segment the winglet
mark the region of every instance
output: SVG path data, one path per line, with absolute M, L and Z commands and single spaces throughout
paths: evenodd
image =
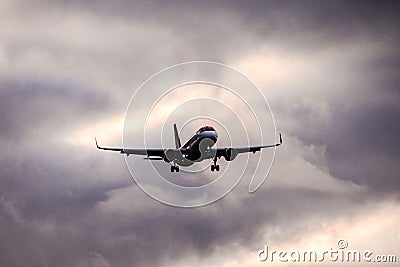
M 97 138 L 95 136 L 95 140 L 96 146 L 99 150 L 100 148 L 98 145 Z
M 279 143 L 278 143 L 274 146 L 278 146 L 282 145 L 282 137 L 280 132 L 279 137 Z

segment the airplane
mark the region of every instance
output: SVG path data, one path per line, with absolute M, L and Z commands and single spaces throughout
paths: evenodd
M 142 155 L 146 156 L 145 159 L 152 160 L 163 160 L 168 163 L 171 163 L 171 172 L 179 172 L 179 166 L 190 166 L 196 162 L 199 162 L 208 159 L 213 159 L 213 163 L 210 168 L 212 172 L 221 170 L 216 160 L 224 157 L 226 161 L 231 161 L 235 159 L 238 154 L 243 153 L 252 152 L 254 153 L 264 148 L 276 147 L 282 145 L 282 138 L 280 133 L 279 136 L 279 143 L 268 145 L 241 147 L 213 148 L 218 139 L 218 135 L 215 129 L 211 126 L 207 126 L 201 127 L 183 146 L 181 143 L 176 124 L 174 124 L 174 130 L 175 144 L 176 148 L 167 148 L 132 149 L 120 148 L 102 147 L 98 145 L 96 137 L 95 140 L 97 149 L 112 151 L 117 151 L 128 156 L 131 154 L 136 155 Z

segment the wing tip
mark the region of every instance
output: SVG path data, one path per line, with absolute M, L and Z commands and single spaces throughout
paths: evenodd
M 97 148 L 100 149 L 99 145 L 98 144 L 96 136 L 95 139 L 95 143 Z
M 282 143 L 282 136 L 280 132 L 279 134 L 279 143 L 276 143 L 275 146 L 279 146 L 282 145 L 283 141 Z

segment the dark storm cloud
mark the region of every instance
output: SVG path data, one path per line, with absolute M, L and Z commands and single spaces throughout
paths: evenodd
M 399 122 L 400 110 L 398 105 L 394 103 L 390 104 L 381 102 L 377 99 L 376 103 L 365 103 L 357 104 L 357 99 L 346 99 L 351 105 L 333 110 L 328 125 L 322 124 L 307 114 L 311 113 L 306 106 L 288 108 L 293 119 L 301 121 L 303 127 L 291 132 L 306 144 L 323 144 L 327 146 L 328 166 L 334 176 L 352 180 L 357 183 L 364 184 L 372 187 L 372 191 L 394 193 L 398 192 L 400 188 L 398 162 L 400 158 L 399 142 L 397 137 L 400 133 L 400 126 Z M 385 95 L 393 98 L 395 103 L 399 100 L 400 96 L 381 89 L 379 95 Z M 355 94 L 354 97 L 361 99 L 360 94 Z M 276 113 L 279 120 L 279 108 Z
M 326 132 L 320 141 L 327 140 L 328 152 L 331 160 L 329 163 L 333 174 L 337 177 L 347 177 L 357 182 L 371 186 L 373 191 L 380 192 L 399 192 L 400 188 L 400 168 L 398 168 L 398 163 L 400 159 L 400 148 L 397 136 L 400 136 L 400 123 L 398 119 L 400 116 L 400 110 L 399 106 L 384 105 L 376 107 L 360 107 L 350 110 L 346 116 L 338 116 L 336 123 L 339 127 L 335 132 L 335 136 Z
M 247 183 L 243 183 L 228 197 L 210 206 L 196 209 L 179 209 L 160 204 L 152 200 L 135 186 L 117 191 L 105 198 L 105 192 L 115 188 L 116 182 L 107 185 L 104 181 L 113 176 L 124 177 L 124 172 L 115 174 L 115 170 L 123 170 L 123 166 L 99 167 L 104 164 L 110 165 L 110 159 L 106 162 L 94 162 L 94 157 L 87 160 L 78 157 L 68 164 L 77 170 L 66 167 L 62 161 L 69 156 L 62 152 L 52 162 L 50 155 L 54 148 L 49 146 L 48 157 L 36 159 L 29 158 L 16 169 L 8 168 L 14 176 L 1 175 L 3 182 L 12 179 L 25 182 L 17 185 L 11 194 L 3 192 L 1 202 L 4 216 L 1 223 L 6 232 L 2 232 L 4 239 L 14 232 L 12 243 L 4 244 L 3 262 L 12 265 L 23 265 L 26 261 L 17 256 L 22 255 L 35 265 L 52 265 L 69 266 L 93 260 L 94 253 L 113 266 L 124 266 L 134 263 L 140 265 L 162 265 L 192 254 L 206 258 L 217 253 L 219 247 L 228 247 L 235 251 L 234 243 L 242 247 L 249 247 L 255 250 L 265 242 L 260 235 L 265 227 L 279 224 L 285 231 L 272 232 L 267 241 L 279 244 L 280 240 L 295 240 L 301 237 L 303 230 L 308 227 L 306 221 L 311 211 L 326 219 L 335 217 L 338 211 L 342 214 L 350 214 L 366 201 L 364 194 L 327 193 L 318 189 L 296 188 L 289 189 L 279 188 L 265 188 L 253 195 L 246 194 Z M 102 180 L 102 176 L 106 179 L 96 188 L 92 182 Z M 76 156 L 77 152 L 69 150 L 68 154 Z M 114 206 L 115 197 L 122 197 Z M 84 170 L 91 166 L 91 173 Z M 81 165 L 90 162 L 89 167 Z M 4 161 L 6 165 L 13 161 Z M 16 190 L 20 194 L 14 196 Z M 286 210 L 282 214 L 282 206 Z
M 328 166 L 334 176 L 370 186 L 372 191 L 383 193 L 397 193 L 400 188 L 398 161 L 400 160 L 400 154 L 398 138 L 400 134 L 400 126 L 399 121 L 400 111 L 398 103 L 400 99 L 400 84 L 398 76 L 400 58 L 396 53 L 397 42 L 385 42 L 375 54 L 361 52 L 353 60 L 337 57 L 352 66 L 344 70 L 327 68 L 323 76 L 333 75 L 331 81 L 326 79 L 316 85 L 309 83 L 311 79 L 298 86 L 314 88 L 316 95 L 319 91 L 326 92 L 327 97 L 322 94 L 318 97 L 310 96 L 307 90 L 298 100 L 294 98 L 288 101 L 276 101 L 275 110 L 278 120 L 294 120 L 294 127 L 288 131 L 306 144 L 318 144 L 327 146 Z M 323 103 L 327 108 L 329 115 L 321 118 L 315 117 L 317 112 L 313 108 L 313 104 L 302 101 L 302 97 L 310 98 L 316 105 Z M 334 91 L 341 92 L 335 95 Z M 373 37 L 369 37 L 370 42 Z M 340 69 L 340 64 L 336 64 Z M 326 88 L 330 88 L 329 92 Z
M 214 206 L 196 210 L 177 209 L 162 205 L 157 205 L 142 211 L 138 211 L 134 214 L 102 213 L 97 214 L 86 210 L 82 212 L 74 212 L 77 217 L 66 216 L 66 220 L 61 221 L 54 225 L 54 230 L 44 234 L 32 234 L 37 226 L 23 225 L 28 229 L 15 239 L 13 244 L 20 247 L 23 252 L 32 250 L 32 243 L 38 247 L 45 248 L 51 243 L 50 253 L 45 251 L 42 259 L 35 257 L 35 262 L 42 264 L 51 264 L 58 260 L 60 266 L 70 266 L 89 256 L 88 251 L 93 251 L 101 255 L 114 266 L 125 266 L 134 263 L 140 265 L 163 265 L 168 262 L 173 262 L 184 255 L 194 254 L 205 258 L 217 252 L 219 247 L 231 247 L 234 254 L 236 243 L 241 247 L 250 247 L 255 250 L 258 246 L 262 246 L 264 241 L 258 234 L 268 225 L 284 224 L 289 231 L 272 233 L 268 241 L 276 243 L 300 238 L 302 231 L 308 226 L 303 223 L 303 218 L 307 218 L 307 213 L 312 210 L 321 214 L 325 211 L 329 217 L 334 217 L 334 209 L 340 209 L 348 203 L 346 200 L 337 201 L 338 195 L 328 196 L 317 191 L 298 189 L 294 191 L 288 190 L 278 190 L 263 192 L 255 197 L 248 197 L 235 205 L 229 204 L 229 198 L 225 201 L 221 201 Z M 281 213 L 280 206 L 272 207 L 265 209 L 264 202 L 275 203 L 282 200 L 282 195 L 287 200 L 282 203 L 289 212 Z M 310 195 L 320 199 L 319 204 L 312 200 Z M 5 261 L 15 256 L 15 254 L 5 255 Z M 23 244 L 23 240 L 28 237 L 32 240 L 27 244 Z M 132 192 L 144 196 L 138 189 Z M 22 228 L 21 224 L 12 228 Z M 326 210 L 327 205 L 331 207 L 330 211 Z M 56 240 L 63 240 L 58 244 Z M 348 209 L 349 214 L 353 211 Z
M 121 0 L 111 3 L 107 1 L 96 1 L 95 6 L 92 2 L 72 1 L 49 1 L 48 3 L 55 6 L 59 5 L 64 8 L 83 10 L 108 16 L 129 17 L 133 16 L 141 18 L 145 24 L 148 21 L 156 21 L 177 29 L 187 29 L 184 33 L 189 36 L 197 34 L 206 38 L 208 34 L 213 35 L 220 29 L 227 29 L 234 20 L 251 28 L 260 28 L 264 33 L 281 34 L 301 30 L 303 34 L 311 32 L 326 35 L 350 37 L 357 33 L 366 32 L 384 33 L 385 31 L 398 28 L 399 19 L 397 15 L 400 9 L 400 4 L 396 1 L 315 1 L 311 0 L 305 1 L 253 1 L 249 2 L 243 1 L 169 1 L 167 5 L 164 1 L 148 1 L 144 4 L 140 2 Z M 219 17 L 218 23 L 212 30 L 208 28 L 213 22 L 214 16 Z M 211 16 L 212 21 L 205 21 L 205 16 L 209 20 Z M 231 20 L 225 21 L 226 16 Z
M 4 153 L 1 157 L 0 170 L 1 186 L 0 191 L 2 196 L 14 201 L 26 218 L 57 217 L 67 213 L 89 208 L 99 201 L 105 198 L 105 193 L 113 189 L 130 184 L 130 179 L 122 179 L 129 177 L 122 160 L 114 157 L 104 161 L 93 158 L 95 150 L 82 152 L 82 147 L 76 146 L 68 146 L 63 142 L 46 139 L 42 140 L 35 140 L 33 145 L 25 141 L 18 148 L 14 146 L 3 146 Z
M 354 201 L 335 193 L 327 194 L 318 190 L 302 189 L 292 189 L 275 188 L 271 190 L 262 191 L 255 195 L 248 195 L 238 199 L 238 194 L 233 199 L 229 196 L 223 200 L 211 206 L 192 210 L 188 209 L 177 209 L 162 205 L 153 205 L 142 211 L 136 210 L 134 214 L 128 211 L 122 212 L 105 209 L 103 219 L 111 232 L 125 241 L 116 243 L 111 241 L 108 247 L 98 252 L 118 266 L 123 266 L 132 262 L 139 262 L 144 265 L 158 264 L 163 265 L 163 261 L 172 262 L 179 259 L 179 255 L 197 254 L 201 257 L 205 258 L 218 252 L 219 248 L 228 247 L 233 253 L 241 247 L 248 247 L 256 250 L 257 246 L 262 246 L 265 241 L 261 234 L 266 227 L 278 224 L 286 231 L 270 233 L 268 241 L 276 243 L 296 240 L 300 238 L 303 230 L 308 226 L 303 222 L 308 218 L 310 210 L 318 213 L 327 219 L 333 218 L 340 209 L 342 213 L 351 214 L 358 205 L 354 205 Z M 361 198 L 355 202 L 364 203 L 366 197 L 353 195 L 352 198 Z M 154 257 L 142 258 L 148 251 L 154 251 Z M 348 203 L 352 203 L 349 209 L 343 209 Z M 267 205 L 264 203 L 279 203 L 279 205 Z M 245 186 L 241 186 L 237 190 L 245 190 Z M 284 205 L 286 212 L 280 212 Z M 139 191 L 131 190 L 132 194 Z M 101 226 L 95 225 L 94 229 Z M 313 199 L 319 199 L 318 203 Z M 128 215 L 129 220 L 125 220 Z
M 3 80 L 0 85 L 0 123 L 2 126 L 0 131 L 1 137 L 9 140 L 20 141 L 21 138 L 27 138 L 31 140 L 34 138 L 47 138 L 57 136 L 77 127 L 82 126 L 86 123 L 90 123 L 93 118 L 110 110 L 111 103 L 109 97 L 103 93 L 83 88 L 77 84 L 55 84 L 37 81 L 17 81 Z
M 3 145 L 0 160 L 0 214 L 1 264 L 9 266 L 23 266 L 28 264 L 32 266 L 54 265 L 69 266 L 77 264 L 79 260 L 88 258 L 89 264 L 92 260 L 90 254 L 91 249 L 96 250 L 93 246 L 98 240 L 90 236 L 93 225 L 97 219 L 88 218 L 94 206 L 107 198 L 106 193 L 114 189 L 132 184 L 123 162 L 119 157 L 110 158 L 103 160 L 93 157 L 95 150 L 82 152 L 82 147 L 66 145 L 64 141 L 44 139 L 37 139 L 31 142 L 22 142 L 18 147 Z

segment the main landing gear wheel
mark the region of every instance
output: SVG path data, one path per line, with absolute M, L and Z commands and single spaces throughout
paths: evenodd
M 173 171 L 179 172 L 179 167 L 177 166 L 171 166 L 171 172 L 175 172 Z
M 214 172 L 214 170 L 218 172 L 220 170 L 219 165 L 211 165 L 211 171 Z
M 217 163 L 217 157 L 215 157 L 213 161 L 214 161 L 213 165 L 211 165 L 211 171 L 214 172 L 214 170 L 218 172 L 220 170 L 219 165 L 215 164 Z

